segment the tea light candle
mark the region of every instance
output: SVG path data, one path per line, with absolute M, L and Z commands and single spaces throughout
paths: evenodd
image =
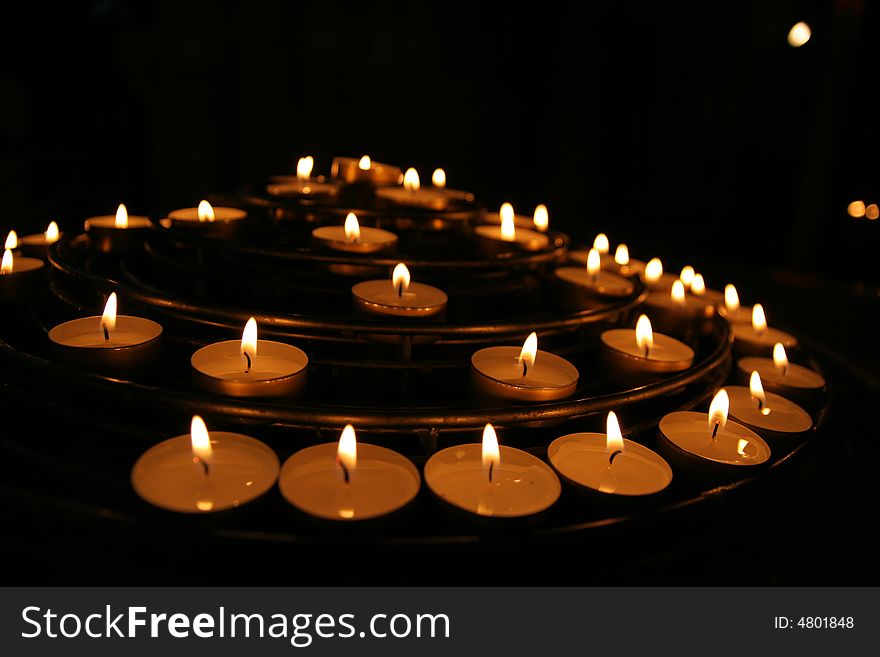
M 730 403 L 730 416 L 768 438 L 786 438 L 797 437 L 808 431 L 812 426 L 812 419 L 806 411 L 796 404 L 774 393 L 766 393 L 763 388 L 760 375 L 756 370 L 750 374 L 750 384 L 748 388 L 741 386 L 730 386 L 726 388 Z
M 546 232 L 549 227 L 549 214 L 547 206 L 544 204 L 539 204 L 535 209 L 533 216 L 533 223 L 536 229 L 541 232 Z
M 334 158 L 331 169 L 331 176 L 336 179 L 349 184 L 362 184 L 379 186 L 384 185 L 397 185 L 401 183 L 403 175 L 401 170 L 397 167 L 372 161 L 368 155 L 364 155 L 359 159 L 343 157 Z
M 323 176 L 316 178 L 311 177 L 315 159 L 311 156 L 305 156 L 298 159 L 296 170 L 296 176 L 274 176 L 271 184 L 267 186 L 267 193 L 278 196 L 297 196 L 308 197 L 333 196 L 338 193 L 339 183 L 324 181 Z
M 723 300 L 723 304 L 718 305 L 719 314 L 733 324 L 746 324 L 750 323 L 753 311 L 753 307 L 741 306 L 738 292 L 736 288 L 733 284 L 727 284 L 724 289 Z
M 668 414 L 662 418 L 659 427 L 660 442 L 658 446 L 673 466 L 701 478 L 724 478 L 746 476 L 769 460 L 771 452 L 766 442 L 749 428 L 728 420 L 729 400 L 727 392 L 722 388 L 713 398 L 708 413 L 681 411 Z
M 567 307 L 575 309 L 584 309 L 604 299 L 612 299 L 626 297 L 633 293 L 634 287 L 631 281 L 619 275 L 601 270 L 601 258 L 598 250 L 594 248 L 589 251 L 586 268 L 578 267 L 561 267 L 555 270 L 556 284 L 557 291 L 560 301 Z
M 500 226 L 505 217 L 513 217 L 513 222 L 516 229 L 525 229 L 536 230 L 540 232 L 546 232 L 549 227 L 549 215 L 546 210 L 546 206 L 542 205 L 537 206 L 534 216 L 529 216 L 516 213 L 510 203 L 505 202 L 501 206 L 498 212 L 485 212 L 482 217 L 482 222 L 486 224 L 498 225 Z
M 394 233 L 373 227 L 360 227 L 359 223 L 355 214 L 350 212 L 347 215 L 343 226 L 322 226 L 312 231 L 312 236 L 317 244 L 328 249 L 349 253 L 362 254 L 374 254 L 393 251 L 397 244 L 397 237 Z
M 59 240 L 61 236 L 58 225 L 55 221 L 51 221 L 48 226 L 45 232 L 36 234 L 26 235 L 19 239 L 18 243 L 23 253 L 45 258 L 48 250 L 49 246 Z
M 825 379 L 818 372 L 803 366 L 789 362 L 784 346 L 779 342 L 774 346 L 772 360 L 767 358 L 751 357 L 741 358 L 737 364 L 741 379 L 747 380 L 753 370 L 758 372 L 766 388 L 786 398 L 809 404 L 819 398 L 826 385 Z
M 354 427 L 346 425 L 338 442 L 307 447 L 293 454 L 283 465 L 279 480 L 280 493 L 293 507 L 316 518 L 329 521 L 350 522 L 374 519 L 401 510 L 414 500 L 420 488 L 421 479 L 417 469 L 409 460 L 396 452 L 383 447 L 357 442 Z
M 159 324 L 151 320 L 133 316 L 117 315 L 117 296 L 115 292 L 108 297 L 102 316 L 94 316 L 72 320 L 56 326 L 49 331 L 48 337 L 63 358 L 90 368 L 120 372 L 126 372 L 153 367 L 158 361 L 162 328 Z
M 404 175 L 402 186 L 391 186 L 381 187 L 376 190 L 376 197 L 394 205 L 412 208 L 441 211 L 454 204 L 469 204 L 474 202 L 474 194 L 467 192 L 441 187 L 421 188 L 417 169 L 409 168 Z
M 95 249 L 102 252 L 108 252 L 119 249 L 126 249 L 140 246 L 146 233 L 152 226 L 147 216 L 139 216 L 129 215 L 124 204 L 120 204 L 115 215 L 105 215 L 93 217 L 85 220 L 84 227 Z
M 236 508 L 260 498 L 273 486 L 278 477 L 279 461 L 274 452 L 262 442 L 242 434 L 215 431 L 209 434 L 202 417 L 193 416 L 190 435 L 182 435 L 164 441 L 151 448 L 138 459 L 130 473 L 133 490 L 145 501 L 164 510 L 181 513 L 198 514 L 214 513 Z
M 412 282 L 409 270 L 403 263 L 399 263 L 394 269 L 391 279 L 366 281 L 355 284 L 352 288 L 352 296 L 356 309 L 366 314 L 395 317 L 420 318 L 440 318 L 445 314 L 448 298 L 445 292 L 433 286 Z
M 229 235 L 233 234 L 240 224 L 247 216 L 247 212 L 238 208 L 213 206 L 206 200 L 202 200 L 197 207 L 183 208 L 170 212 L 164 225 L 186 229 L 197 229 L 201 231 Z
M 4 251 L 0 267 L 0 302 L 7 303 L 25 303 L 33 301 L 43 283 L 42 277 L 44 264 L 42 260 L 26 257 L 14 256 L 13 251 L 7 247 Z
M 638 443 L 623 438 L 616 415 L 612 410 L 607 416 L 606 433 L 576 433 L 563 436 L 553 441 L 548 448 L 548 457 L 552 466 L 561 477 L 576 487 L 604 494 L 631 497 L 649 496 L 661 492 L 672 482 L 673 471 L 662 457 Z
M 246 324 L 240 341 L 232 340 L 210 344 L 196 351 L 191 358 L 194 383 L 216 394 L 240 397 L 262 397 L 294 395 L 302 392 L 305 387 L 308 363 L 308 358 L 305 352 L 291 345 L 274 341 L 258 340 L 258 328 L 255 318 L 251 317 Z
M 681 280 L 676 280 L 668 291 L 656 289 L 651 291 L 645 302 L 645 310 L 650 313 L 653 321 L 660 331 L 680 337 L 688 337 L 703 324 L 712 318 L 714 314 L 714 306 L 699 297 L 686 294 L 684 285 Z
M 602 269 L 607 270 L 628 278 L 641 274 L 644 270 L 645 266 L 645 262 L 636 259 L 630 258 L 629 250 L 627 244 L 621 243 L 616 248 L 612 257 L 609 252 L 601 256 L 600 260 Z M 589 256 L 590 250 L 575 250 L 569 251 L 568 259 L 573 262 L 586 266 Z
M 734 337 L 734 350 L 741 355 L 762 355 L 770 353 L 776 343 L 780 343 L 787 348 L 791 348 L 797 345 L 797 339 L 789 333 L 768 326 L 762 304 L 755 304 L 753 308 L 751 325 L 733 324 L 732 329 Z
M 509 401 L 526 402 L 542 402 L 563 399 L 574 393 L 579 377 L 577 369 L 568 361 L 558 356 L 537 349 L 537 334 L 533 332 L 527 338 L 522 348 L 502 346 L 480 349 L 471 356 L 471 380 L 474 391 L 478 394 Z
M 689 346 L 671 337 L 653 332 L 650 321 L 646 315 L 641 315 L 638 319 L 635 329 L 611 329 L 603 332 L 600 338 L 600 360 L 603 366 L 603 372 L 612 380 L 627 384 L 642 384 L 689 368 L 693 362 L 694 352 Z
M 550 242 L 545 234 L 532 230 L 524 228 L 517 229 L 515 225 L 515 215 L 512 205 L 506 203 L 500 208 L 500 225 L 484 225 L 476 226 L 473 230 L 482 249 L 492 254 L 514 250 L 537 251 L 548 247 Z
M 482 443 L 457 445 L 437 452 L 426 463 L 424 473 L 427 486 L 436 497 L 456 509 L 478 517 L 506 519 L 525 518 L 545 511 L 557 501 L 561 492 L 561 485 L 553 470 L 537 458 L 521 450 L 498 445 L 497 436 L 491 424 L 487 424 L 484 429 Z
M 670 273 L 664 273 L 663 265 L 660 259 L 655 257 L 649 260 L 645 265 L 644 269 L 640 274 L 645 285 L 652 290 L 669 290 L 678 278 Z

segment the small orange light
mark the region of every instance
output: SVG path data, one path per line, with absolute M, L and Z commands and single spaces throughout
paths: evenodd
M 869 220 L 877 220 L 880 215 L 880 209 L 877 204 L 871 204 L 866 207 L 865 213 L 865 217 Z
M 850 217 L 856 218 L 860 218 L 865 216 L 866 212 L 866 206 L 864 202 L 865 201 L 857 200 L 849 203 L 847 207 L 847 211 Z

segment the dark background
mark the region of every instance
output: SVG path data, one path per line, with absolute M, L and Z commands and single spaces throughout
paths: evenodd
M 451 185 L 473 190 L 492 208 L 507 200 L 528 214 L 539 201 L 549 204 L 552 225 L 587 241 L 600 229 L 629 244 L 635 256 L 666 255 L 669 267 L 680 267 L 687 252 L 698 269 L 726 260 L 817 271 L 837 279 L 878 281 L 871 255 L 880 243 L 880 223 L 846 216 L 850 200 L 880 201 L 875 85 L 876 7 L 861 0 L 810 2 L 612 2 L 594 5 L 536 4 L 526 11 L 468 3 L 199 2 L 98 0 L 4 7 L 4 38 L 0 40 L 0 228 L 28 232 L 57 217 L 64 229 L 95 213 L 110 213 L 123 200 L 133 212 L 154 212 L 195 203 L 208 192 L 228 192 L 293 168 L 299 155 L 314 154 L 318 171 L 327 172 L 332 156 L 369 154 L 381 161 L 417 166 L 426 180 L 434 166 L 445 166 Z M 787 30 L 800 19 L 812 25 L 814 37 L 801 49 L 787 45 Z

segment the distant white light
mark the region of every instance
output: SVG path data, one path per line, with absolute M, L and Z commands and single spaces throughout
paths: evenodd
M 788 34 L 787 40 L 790 46 L 795 47 L 801 47 L 809 41 L 811 37 L 811 29 L 807 23 L 803 22 L 799 22 L 793 25 Z

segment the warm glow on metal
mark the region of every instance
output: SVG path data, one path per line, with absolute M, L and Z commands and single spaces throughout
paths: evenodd
M 599 250 L 595 248 L 591 248 L 588 253 L 586 265 L 588 274 L 589 276 L 594 277 L 598 275 L 601 269 L 601 258 Z
M 101 326 L 108 331 L 115 329 L 116 325 L 118 301 L 116 293 L 112 292 L 108 298 L 102 315 Z
M 617 246 L 615 253 L 614 260 L 617 265 L 622 266 L 628 266 L 630 259 L 627 245 L 622 243 Z
M 538 230 L 543 232 L 547 230 L 549 226 L 549 215 L 547 206 L 543 204 L 539 204 L 534 211 L 533 223 Z
M 419 190 L 420 186 L 419 174 L 415 168 L 409 167 L 404 174 L 403 184 L 404 188 L 408 191 L 414 192 Z
M 695 271 L 693 267 L 687 264 L 681 271 L 679 278 L 683 283 L 686 287 L 690 287 L 694 279 L 695 275 Z
M 347 214 L 344 225 L 344 229 L 345 239 L 347 243 L 355 243 L 359 241 L 360 235 L 359 223 L 355 214 L 351 212 Z
M 752 328 L 759 333 L 763 333 L 767 327 L 767 323 L 765 313 L 762 305 L 758 303 L 754 305 L 752 313 Z
M 484 428 L 482 439 L 482 447 L 481 458 L 483 469 L 491 481 L 491 471 L 500 464 L 500 450 L 496 433 L 492 424 L 486 424 Z
M 57 241 L 60 236 L 59 227 L 55 221 L 51 221 L 46 230 L 44 234 L 45 238 L 48 243 L 53 243 Z
M 617 416 L 612 410 L 608 414 L 606 424 L 606 450 L 610 453 L 612 453 L 624 450 L 625 444 L 622 435 Z
M 850 216 L 854 218 L 860 218 L 865 216 L 866 210 L 866 206 L 864 202 L 860 200 L 850 202 L 847 207 L 847 211 Z
M 672 302 L 677 305 L 684 305 L 686 301 L 685 287 L 682 281 L 677 279 L 673 284 L 671 288 L 670 295 Z
M 196 415 L 192 417 L 191 426 L 191 445 L 193 457 L 193 461 L 197 463 L 204 463 L 211 464 L 213 457 L 213 451 L 208 430 L 203 420 L 200 416 Z
M 729 411 L 729 396 L 725 389 L 721 388 L 714 396 L 710 404 L 708 416 L 708 427 L 710 432 L 714 432 L 716 424 L 718 425 L 718 431 L 723 430 L 726 425 Z
M 120 229 L 124 229 L 128 227 L 128 212 L 126 206 L 123 204 L 119 204 L 115 217 L 115 227 Z
M 394 289 L 402 296 L 408 289 L 410 284 L 411 278 L 410 272 L 404 263 L 398 263 L 393 270 L 392 281 Z
M 635 335 L 637 347 L 640 352 L 644 352 L 647 358 L 653 348 L 653 333 L 651 324 L 649 319 L 646 315 L 642 314 L 637 321 L 635 329 Z
M 737 312 L 740 307 L 740 302 L 737 290 L 733 284 L 726 284 L 724 291 L 724 301 L 726 310 L 732 314 Z
M 514 217 L 515 215 L 513 207 L 510 203 L 503 203 L 499 211 L 501 227 L 500 229 L 501 239 L 505 241 L 515 241 L 515 222 Z
M 446 187 L 446 176 L 445 172 L 442 168 L 438 168 L 433 171 L 432 177 L 432 184 L 436 187 L 442 188 Z
M 645 272 L 645 280 L 649 283 L 655 283 L 660 280 L 663 274 L 663 268 L 662 261 L 658 258 L 653 258 L 646 263 Z
M 311 156 L 300 157 L 297 163 L 296 170 L 297 178 L 301 181 L 309 181 L 314 165 L 314 158 Z
M 789 364 L 789 363 L 785 349 L 782 343 L 775 343 L 772 356 L 775 367 L 778 373 L 782 376 L 786 374 Z
M 215 221 L 215 214 L 212 205 L 206 200 L 202 200 L 199 204 L 197 210 L 198 218 L 200 222 L 211 222 Z
M 359 169 L 367 171 L 371 168 L 372 164 L 370 157 L 367 155 L 363 155 L 360 159 L 358 165 Z
M 4 254 L 2 258 L 2 264 L 0 264 L 0 274 L 4 275 L 12 273 L 13 269 L 13 254 L 11 250 L 5 248 Z
M 536 332 L 532 332 L 525 341 L 520 354 L 520 361 L 526 365 L 529 371 L 533 368 L 535 363 L 538 347 L 538 341 Z
M 871 204 L 866 207 L 865 215 L 868 220 L 877 220 L 880 215 L 880 207 L 876 204 Z
M 608 253 L 610 249 L 610 244 L 607 236 L 603 233 L 599 233 L 594 239 L 593 248 L 597 249 L 600 254 L 604 255 Z
M 357 464 L 357 447 L 356 434 L 353 426 L 349 424 L 344 427 L 339 440 L 337 451 L 337 463 L 348 473 L 346 478 L 350 477 Z
M 704 278 L 700 273 L 696 273 L 693 278 L 690 285 L 691 293 L 697 296 L 702 296 L 706 290 Z
M 246 323 L 242 335 L 240 350 L 245 366 L 246 370 L 250 370 L 257 356 L 258 340 L 258 327 L 255 318 L 251 317 Z
M 797 22 L 789 31 L 787 39 L 789 45 L 793 47 L 800 47 L 807 43 L 811 37 L 811 29 L 807 23 L 803 22 Z
M 10 230 L 5 241 L 5 245 L 4 248 L 8 250 L 13 250 L 18 248 L 18 241 L 17 234 L 15 230 Z
M 765 406 L 766 402 L 766 396 L 763 387 L 760 375 L 757 371 L 752 371 L 750 377 L 749 386 L 751 397 L 758 402 L 758 406 L 764 416 L 770 413 L 770 409 Z

